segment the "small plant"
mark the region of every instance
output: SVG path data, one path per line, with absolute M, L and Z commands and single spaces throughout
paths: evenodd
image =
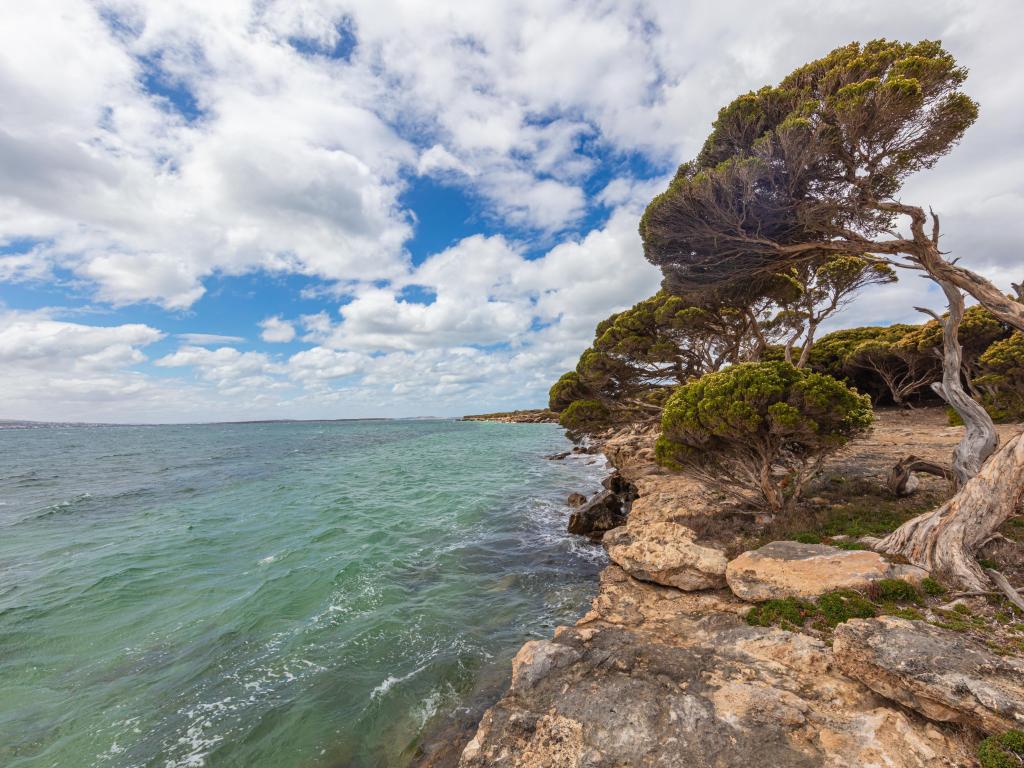
M 947 590 L 941 583 L 932 577 L 929 576 L 922 580 L 921 587 L 926 595 L 934 597 L 946 594 Z
M 777 623 L 787 623 L 795 627 L 801 627 L 805 620 L 813 615 L 815 611 L 813 604 L 793 597 L 788 597 L 783 599 L 770 600 L 754 607 L 747 613 L 746 618 L 747 623 L 754 626 L 770 626 Z
M 699 378 L 678 388 L 666 404 L 662 420 L 662 434 L 655 446 L 658 463 L 673 469 L 690 471 L 700 478 L 773 512 L 786 512 L 799 497 L 806 483 L 816 474 L 824 460 L 854 437 L 866 431 L 872 422 L 871 401 L 832 377 L 800 369 L 784 362 L 743 363 Z
M 868 593 L 874 601 L 885 603 L 911 603 L 917 605 L 922 604 L 922 596 L 916 587 L 908 582 L 898 579 L 883 579 L 873 583 L 869 586 Z
M 876 607 L 860 593 L 852 590 L 837 590 L 823 595 L 818 599 L 817 608 L 823 622 L 827 627 L 834 628 L 839 624 L 853 618 L 873 618 L 876 614 Z
M 1019 768 L 1024 762 L 1024 731 L 1016 730 L 1010 730 L 1002 734 L 991 736 L 983 740 L 978 747 L 977 755 L 981 768 Z

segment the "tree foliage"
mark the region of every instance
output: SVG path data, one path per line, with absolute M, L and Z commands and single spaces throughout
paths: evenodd
M 979 357 L 979 375 L 975 380 L 975 384 L 982 393 L 981 401 L 995 421 L 1018 422 L 1024 421 L 1024 334 L 1016 332 L 1010 336 L 994 343 Z
M 835 379 L 782 362 L 744 363 L 704 376 L 678 388 L 666 405 L 662 419 L 662 434 L 655 447 L 658 461 L 667 467 L 691 471 L 726 492 L 734 493 L 772 511 L 784 511 L 799 497 L 806 481 L 816 473 L 824 459 L 854 436 L 866 430 L 872 421 L 870 400 Z
M 898 211 L 885 204 L 897 193 L 908 175 L 931 166 L 951 149 L 977 117 L 977 105 L 959 89 L 968 74 L 938 42 L 924 41 L 914 44 L 877 40 L 864 45 L 852 43 L 794 71 L 778 85 L 743 95 L 721 110 L 697 159 L 681 166 L 666 192 L 652 200 L 639 226 L 648 258 L 663 269 L 676 286 L 731 283 L 778 270 L 780 264 L 817 257 L 826 252 L 854 255 L 879 251 L 870 238 L 890 232 Z

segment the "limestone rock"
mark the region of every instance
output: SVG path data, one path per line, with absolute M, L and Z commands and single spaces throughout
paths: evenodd
M 876 553 L 864 550 L 846 550 L 819 544 L 805 544 L 789 541 L 775 541 L 756 550 L 746 552 L 729 562 L 726 571 L 726 579 L 731 590 L 742 599 L 755 602 L 788 597 L 814 597 L 835 589 L 848 588 L 861 588 L 873 581 L 889 577 L 892 572 L 890 564 Z
M 553 669 L 564 666 L 576 660 L 580 656 L 573 648 L 550 641 L 534 640 L 524 644 L 513 659 L 511 688 L 516 691 L 531 687 Z
M 614 529 L 605 535 L 603 542 L 610 558 L 632 576 L 639 579 L 691 591 L 724 587 L 727 559 L 722 551 L 695 543 L 695 533 L 686 526 L 670 522 L 641 522 Z
M 710 768 L 751 765 L 796 768 L 884 765 L 893 768 L 950 768 L 971 763 L 960 742 L 918 716 L 888 705 L 865 686 L 836 672 L 830 647 L 816 638 L 771 628 L 749 627 L 740 617 L 744 604 L 725 593 L 690 593 L 629 579 L 614 565 L 603 574 L 601 594 L 579 627 L 560 629 L 549 644 L 566 650 L 530 648 L 528 662 L 530 686 L 518 682 L 486 715 L 460 761 L 461 768 L 620 768 L 626 766 L 673 768 Z
M 1024 660 L 996 655 L 975 640 L 961 633 L 935 627 L 924 622 L 886 616 L 876 619 L 855 619 L 842 624 L 835 630 L 834 653 L 840 669 L 882 695 L 937 721 L 969 724 L 989 733 L 1024 728 Z
M 625 518 L 621 501 L 615 494 L 608 490 L 604 490 L 576 509 L 571 514 L 568 526 L 568 532 L 579 535 L 585 535 L 598 540 L 603 536 L 605 532 L 624 524 Z

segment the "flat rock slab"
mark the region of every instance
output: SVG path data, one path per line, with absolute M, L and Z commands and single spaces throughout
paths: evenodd
M 788 597 L 815 597 L 833 590 L 845 588 L 863 588 L 873 581 L 889 577 L 893 574 L 892 566 L 877 553 L 863 550 L 845 550 L 821 544 L 805 544 L 789 541 L 776 541 L 752 551 L 745 552 L 728 563 L 725 574 L 728 585 L 735 595 L 747 601 L 757 602 Z
M 726 584 L 725 578 L 727 559 L 724 553 L 717 549 L 695 543 L 695 534 L 689 527 L 671 522 L 650 522 L 646 523 L 631 523 L 606 533 L 603 542 L 610 558 L 626 572 L 635 578 L 688 591 L 723 588 Z
M 915 716 L 878 704 L 879 698 L 858 683 L 829 671 L 829 650 L 821 642 L 799 634 L 746 626 L 738 617 L 723 620 L 683 622 L 678 627 L 686 636 L 684 647 L 666 643 L 666 637 L 608 627 L 562 629 L 552 641 L 538 641 L 514 663 L 512 690 L 483 717 L 477 732 L 462 754 L 460 768 L 723 768 L 749 765 L 776 768 L 845 768 L 874 765 L 895 768 L 949 768 L 969 762 L 953 742 L 933 726 L 916 723 Z
M 981 644 L 964 634 L 935 627 L 924 622 L 890 617 L 855 619 L 842 624 L 835 630 L 834 653 L 838 666 L 847 675 L 860 681 L 878 693 L 937 721 L 968 724 L 990 733 L 1024 727 L 1024 659 L 996 655 Z

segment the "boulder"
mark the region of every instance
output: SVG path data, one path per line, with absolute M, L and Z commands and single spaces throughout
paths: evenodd
M 610 559 L 635 578 L 688 591 L 722 588 L 727 584 L 725 578 L 727 559 L 722 551 L 695 543 L 695 534 L 689 527 L 671 522 L 651 522 L 626 525 L 608 532 L 602 539 Z
M 863 588 L 873 581 L 890 577 L 893 572 L 890 564 L 875 552 L 860 550 L 851 551 L 820 544 L 805 544 L 789 541 L 776 541 L 753 551 L 747 551 L 728 563 L 725 576 L 730 588 L 741 599 L 755 602 L 788 597 L 814 597 L 836 589 L 847 588 Z
M 625 500 L 631 500 L 636 498 L 637 492 L 635 486 L 631 483 L 619 472 L 615 472 L 602 480 L 602 485 L 605 489 L 609 490 L 618 495 Z
M 989 733 L 1024 728 L 1024 660 L 995 654 L 967 635 L 933 626 L 924 622 L 886 616 L 876 619 L 853 619 L 838 626 L 834 636 L 834 654 L 840 670 L 878 693 L 935 721 L 967 724 Z
M 586 503 L 586 496 L 578 492 L 574 492 L 567 497 L 567 505 L 571 507 L 578 507 Z
M 570 516 L 568 527 L 570 533 L 588 536 L 593 539 L 600 540 L 606 531 L 620 526 L 626 521 L 621 500 L 608 489 L 597 494 L 584 504 L 576 508 Z

